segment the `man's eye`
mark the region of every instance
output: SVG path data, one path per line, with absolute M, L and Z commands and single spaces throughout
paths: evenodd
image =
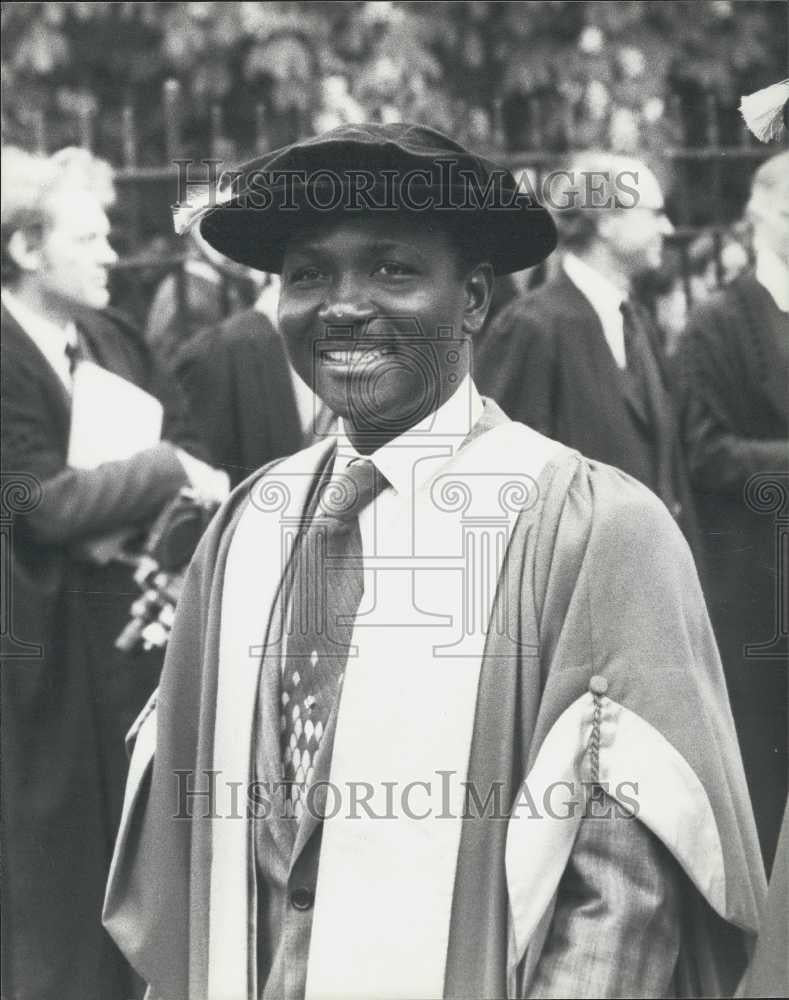
M 289 279 L 290 283 L 307 283 L 319 280 L 323 277 L 323 272 L 316 267 L 303 267 L 291 272 Z
M 415 272 L 411 267 L 394 261 L 388 261 L 381 264 L 376 268 L 374 273 L 386 277 L 400 277 L 413 275 Z

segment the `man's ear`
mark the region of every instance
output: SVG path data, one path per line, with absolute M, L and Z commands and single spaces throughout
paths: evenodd
M 463 319 L 463 330 L 472 335 L 478 333 L 484 325 L 492 299 L 494 279 L 493 269 L 489 263 L 480 263 L 468 272 L 464 280 L 464 291 L 465 299 Z
M 17 266 L 22 270 L 29 273 L 38 271 L 41 266 L 40 242 L 30 233 L 22 229 L 18 229 L 11 236 L 7 245 L 7 252 Z

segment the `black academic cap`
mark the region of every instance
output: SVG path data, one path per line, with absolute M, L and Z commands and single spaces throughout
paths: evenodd
M 556 227 L 548 211 L 536 202 L 533 195 L 520 189 L 511 171 L 471 152 L 433 128 L 407 123 L 345 125 L 263 155 L 224 175 L 225 189 L 210 192 L 201 205 L 176 207 L 176 228 L 181 233 L 198 224 L 202 235 L 211 246 L 233 260 L 264 271 L 280 273 L 287 241 L 296 228 L 328 216 L 406 212 L 424 216 L 427 225 L 446 224 L 464 246 L 491 264 L 498 275 L 537 265 L 556 248 Z

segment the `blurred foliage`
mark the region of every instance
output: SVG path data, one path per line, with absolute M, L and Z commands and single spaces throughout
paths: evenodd
M 6 140 L 54 148 L 92 131 L 97 150 L 116 162 L 123 160 L 122 107 L 135 108 L 139 162 L 162 163 L 166 150 L 166 114 L 160 93 L 167 79 L 180 82 L 181 144 L 189 155 L 236 158 L 345 121 L 409 119 L 429 123 L 479 148 L 555 150 L 597 143 L 624 151 L 658 150 L 669 141 L 704 141 L 705 121 L 697 115 L 699 93 L 710 92 L 732 110 L 739 95 L 784 77 L 787 45 L 786 4 L 781 0 L 639 0 L 635 2 L 568 2 L 557 0 L 506 3 L 483 0 L 444 3 L 335 1 L 331 2 L 40 2 L 3 4 L 2 17 L 3 136 Z M 719 123 L 724 133 L 737 127 L 733 111 Z M 205 149 L 208 134 L 213 134 L 213 149 Z
M 235 161 L 344 122 L 410 120 L 433 125 L 481 151 L 494 152 L 540 151 L 560 158 L 565 149 L 596 145 L 647 155 L 673 196 L 669 203 L 675 221 L 699 225 L 736 219 L 746 198 L 751 162 L 735 159 L 677 164 L 669 174 L 659 155 L 672 144 L 738 143 L 742 128 L 736 108 L 739 96 L 785 77 L 787 32 L 785 0 L 627 0 L 604 2 L 555 0 L 443 2 L 336 0 L 329 2 L 10 2 L 2 5 L 2 140 L 49 151 L 71 144 L 84 143 L 116 165 L 165 166 L 175 155 Z M 136 256 L 139 265 L 114 273 L 115 298 L 142 322 L 153 287 L 164 272 L 154 261 L 182 251 L 169 226 L 169 206 L 177 197 L 171 169 L 163 176 L 126 180 L 115 211 L 114 244 L 123 257 Z M 720 106 L 711 117 L 709 96 Z

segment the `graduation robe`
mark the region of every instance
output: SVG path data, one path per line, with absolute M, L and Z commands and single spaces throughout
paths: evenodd
M 456 755 L 462 777 L 484 797 L 496 782 L 502 787 L 509 821 L 494 813 L 421 827 L 419 836 L 400 819 L 365 827 L 366 847 L 342 822 L 324 821 L 307 995 L 376 995 L 371 976 L 388 996 L 404 962 L 425 972 L 407 996 L 525 996 L 545 945 L 561 879 L 582 821 L 582 810 L 536 819 L 524 808 L 562 782 L 575 792 L 593 780 L 616 797 L 629 778 L 638 782 L 636 815 L 668 849 L 687 875 L 677 985 L 683 995 L 727 995 L 735 988 L 751 949 L 764 892 L 764 876 L 717 652 L 688 547 L 662 503 L 628 475 L 582 457 L 520 424 L 507 422 L 468 447 L 464 475 L 539 471 L 515 508 L 479 652 L 458 674 L 458 693 L 447 691 L 450 742 L 461 732 Z M 221 772 L 220 781 L 249 780 L 260 643 L 281 574 L 281 553 L 253 546 L 255 517 L 268 511 L 268 539 L 278 538 L 284 501 L 301 512 L 332 445 L 322 443 L 261 471 L 233 494 L 204 539 L 191 567 L 169 647 L 157 704 L 139 720 L 122 823 L 105 900 L 104 924 L 158 997 L 238 1000 L 254 994 L 248 915 L 254 888 L 249 817 L 230 819 L 225 788 L 211 818 L 178 819 L 174 773 Z M 340 784 L 360 727 L 370 733 L 375 676 L 361 646 L 365 670 L 349 660 L 337 717 L 330 778 Z M 385 747 L 408 748 L 413 778 L 426 777 L 418 765 L 439 766 L 441 744 L 402 713 L 389 719 Z M 359 894 L 357 868 L 378 882 L 374 909 L 337 911 L 341 896 Z M 392 868 L 407 879 L 409 858 L 419 859 L 423 889 L 405 914 Z M 408 685 L 415 679 L 405 637 L 392 644 Z M 239 580 L 239 562 L 251 550 L 261 578 Z M 396 771 L 399 757 L 373 753 Z M 420 701 L 413 696 L 414 718 L 425 721 Z M 353 642 L 366 642 L 357 622 Z M 407 695 L 398 685 L 393 700 Z
M 787 746 L 789 658 L 786 635 L 781 636 L 780 577 L 784 574 L 777 531 L 789 484 L 789 314 L 781 311 L 770 294 L 750 272 L 739 277 L 695 310 L 675 360 L 683 388 L 683 431 L 699 517 L 706 569 L 705 593 L 724 668 L 766 866 L 770 871 L 787 794 Z

